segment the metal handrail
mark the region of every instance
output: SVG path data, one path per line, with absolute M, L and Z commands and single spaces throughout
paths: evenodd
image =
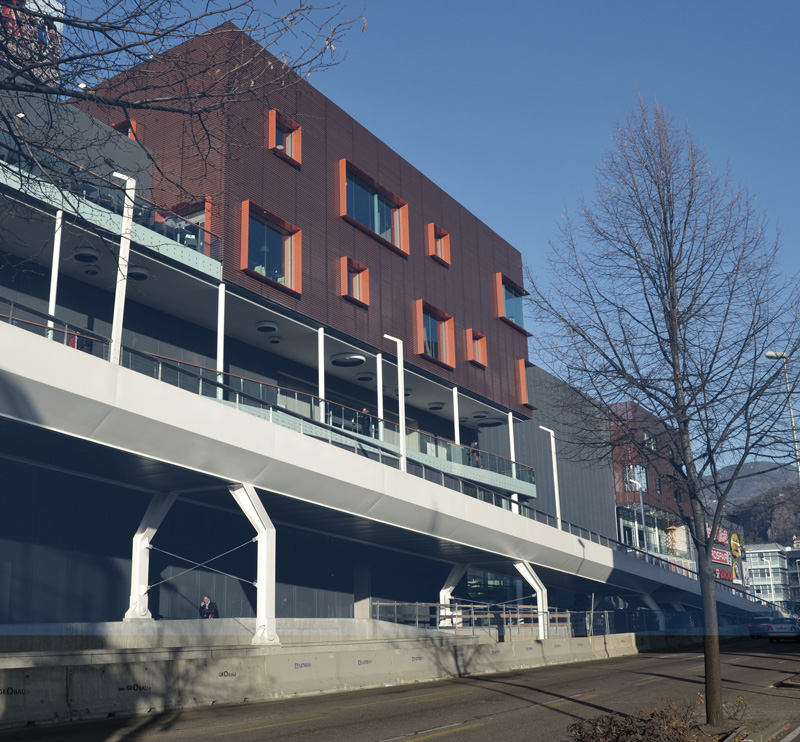
M 218 262 L 222 259 L 221 238 L 209 229 L 189 221 L 181 215 L 160 206 L 137 194 L 134 198 L 133 221 L 166 237 L 194 251 L 205 254 Z M 86 199 L 118 215 L 122 214 L 125 196 L 125 187 L 40 145 L 31 145 L 65 167 L 61 174 L 55 166 L 53 173 L 47 173 L 53 185 L 76 196 Z M 36 175 L 33 157 L 16 151 L 0 140 L 0 159 L 16 168 Z M 0 136 L 8 131 L 0 126 Z M 40 165 L 39 171 L 46 173 Z

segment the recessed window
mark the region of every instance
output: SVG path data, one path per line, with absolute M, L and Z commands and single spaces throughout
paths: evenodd
M 656 451 L 656 439 L 654 435 L 648 431 L 643 432 L 643 443 L 644 447 L 652 451 Z
M 244 201 L 242 207 L 241 268 L 250 275 L 295 295 L 299 295 L 301 290 L 301 231 L 293 225 L 266 211 L 249 201 Z
M 451 369 L 455 368 L 454 322 L 453 317 L 430 305 L 420 300 L 416 302 L 417 326 L 417 353 L 439 364 Z
M 340 215 L 348 222 L 402 255 L 408 255 L 408 218 L 407 203 L 393 194 L 344 159 L 339 161 Z
M 446 266 L 450 266 L 450 235 L 434 223 L 430 223 L 426 225 L 426 254 L 436 261 Z
M 267 148 L 286 161 L 298 167 L 301 163 L 302 143 L 302 131 L 300 125 L 279 112 L 271 109 L 268 113 Z
M 487 366 L 487 362 L 486 339 L 484 335 L 472 329 L 468 329 L 466 332 L 465 344 L 467 361 L 477 366 L 484 368 Z
M 131 139 L 137 140 L 140 133 L 138 130 L 137 121 L 126 119 L 116 124 L 112 125 L 113 128 L 125 136 Z
M 369 305 L 369 271 L 366 267 L 347 257 L 340 258 L 340 274 L 341 278 L 340 295 L 349 301 L 365 308 Z
M 517 394 L 520 404 L 531 409 L 536 409 L 534 405 L 529 401 L 527 381 L 527 368 L 533 366 L 527 359 L 523 358 L 516 361 L 517 390 Z
M 508 324 L 524 334 L 529 335 L 524 328 L 523 307 L 523 298 L 529 294 L 523 288 L 501 273 L 496 273 L 495 277 L 497 308 L 497 316 Z

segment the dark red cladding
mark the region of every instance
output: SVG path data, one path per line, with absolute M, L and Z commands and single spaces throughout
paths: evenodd
M 450 383 L 483 396 L 527 416 L 531 412 L 519 400 L 517 360 L 527 358 L 527 338 L 497 317 L 495 274 L 501 273 L 520 285 L 523 281 L 521 254 L 365 128 L 304 81 L 296 78 L 292 85 L 270 90 L 268 98 L 232 103 L 223 115 L 214 114 L 214 145 L 200 155 L 192 143 L 199 128 L 197 119 L 156 111 L 136 111 L 128 114 L 143 130 L 142 143 L 151 150 L 164 175 L 154 171 L 154 200 L 165 206 L 210 196 L 213 204 L 210 229 L 224 239 L 224 282 L 235 284 L 391 354 L 396 348 L 383 338 L 384 333 L 404 339 L 408 362 Z M 242 203 L 248 200 L 302 230 L 302 278 L 300 296 L 295 296 L 240 269 Z M 408 256 L 404 256 L 340 217 L 340 161 L 344 159 L 408 204 Z M 412 353 L 416 345 L 415 301 L 420 300 L 455 318 L 455 368 L 451 370 Z M 291 163 L 268 149 L 267 126 L 270 108 L 277 110 L 301 128 L 302 164 Z M 369 269 L 370 303 L 366 309 L 341 297 L 339 266 L 344 255 Z M 450 236 L 450 265 L 444 265 L 425 254 L 426 225 L 433 222 Z M 466 339 L 467 328 L 486 336 L 487 361 L 485 369 L 467 362 Z M 177 48 L 192 54 L 198 47 L 212 54 L 223 54 L 213 40 L 197 38 Z M 113 115 L 92 106 L 94 115 L 113 124 Z M 148 70 L 148 80 L 159 77 L 156 62 Z

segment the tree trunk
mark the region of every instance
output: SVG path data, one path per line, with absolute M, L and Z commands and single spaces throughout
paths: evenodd
M 723 714 L 720 654 L 717 612 L 715 593 L 716 585 L 714 580 L 712 563 L 709 554 L 704 547 L 698 550 L 699 568 L 699 577 L 703 608 L 704 653 L 705 661 L 705 693 L 706 719 L 708 724 L 717 727 L 723 724 Z

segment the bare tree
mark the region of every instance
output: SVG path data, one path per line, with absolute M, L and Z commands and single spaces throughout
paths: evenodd
M 631 446 L 642 459 L 659 463 L 688 495 L 704 613 L 705 679 L 708 723 L 718 725 L 723 721 L 715 583 L 711 551 L 729 491 L 747 462 L 757 455 L 790 466 L 794 458 L 782 366 L 763 357 L 768 349 L 792 355 L 800 345 L 797 285 L 781 273 L 777 260 L 778 242 L 747 190 L 734 182 L 729 169 L 716 174 L 689 128 L 677 128 L 664 108 L 639 100 L 626 120 L 618 125 L 597 174 L 594 201 L 582 201 L 578 220 L 566 216 L 552 255 L 549 282 L 530 274 L 531 306 L 537 321 L 538 349 L 545 364 L 608 414 L 615 443 Z M 658 446 L 643 438 L 640 422 L 628 412 L 638 405 L 661 419 Z M 589 443 L 592 425 L 581 432 Z M 608 436 L 593 443 L 609 447 Z
M 24 166 L 24 170 L 59 185 L 78 177 L 78 170 L 94 170 L 109 153 L 98 153 L 108 129 L 93 132 L 97 142 L 86 142 L 91 133 L 76 123 L 73 105 L 91 112 L 112 112 L 116 122 L 134 119 L 137 111 L 159 111 L 192 118 L 190 145 L 200 153 L 209 153 L 217 146 L 213 136 L 230 105 L 253 99 L 266 100 L 272 91 L 284 89 L 319 69 L 336 63 L 337 45 L 353 22 L 343 17 L 343 3 L 317 3 L 313 0 L 215 1 L 196 4 L 173 0 L 123 0 L 119 2 L 79 0 L 66 5 L 56 0 L 0 0 L 0 168 Z M 187 52 L 181 45 L 199 37 L 207 39 Z

